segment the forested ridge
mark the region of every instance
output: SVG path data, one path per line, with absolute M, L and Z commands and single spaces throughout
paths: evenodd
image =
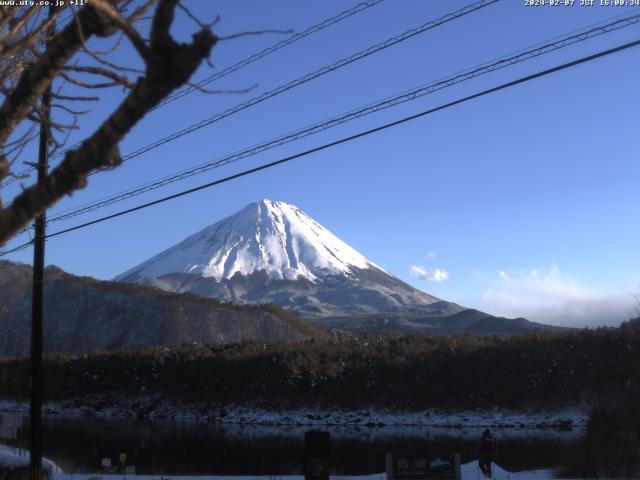
M 636 319 L 616 328 L 587 329 L 564 332 L 540 332 L 530 335 L 492 338 L 471 336 L 441 337 L 413 334 L 351 334 L 337 331 L 325 339 L 290 343 L 269 343 L 249 341 L 221 346 L 197 344 L 177 349 L 154 347 L 121 353 L 105 352 L 79 356 L 65 355 L 48 356 L 45 361 L 45 397 L 55 401 L 94 395 L 119 396 L 156 395 L 182 402 L 249 403 L 279 408 L 309 405 L 350 407 L 381 406 L 404 408 L 550 408 L 591 404 L 600 400 L 627 396 L 637 392 L 640 375 L 640 323 Z M 4 358 L 0 360 L 0 398 L 25 398 L 28 393 L 28 360 Z

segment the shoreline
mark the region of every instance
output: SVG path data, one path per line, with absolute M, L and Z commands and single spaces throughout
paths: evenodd
M 330 409 L 315 406 L 283 409 L 270 409 L 254 405 L 211 404 L 204 402 L 192 404 L 185 404 L 166 400 L 159 397 L 143 397 L 114 400 L 110 398 L 95 398 L 73 399 L 60 402 L 44 402 L 43 414 L 49 416 L 62 416 L 67 415 L 106 418 L 130 418 L 166 420 L 187 420 L 216 423 L 222 425 L 361 427 L 373 428 L 390 427 L 482 428 L 578 430 L 586 428 L 589 409 L 571 408 L 548 410 L 452 410 L 446 411 L 438 409 L 408 410 L 377 407 L 363 407 L 355 409 L 338 408 Z M 0 400 L 0 412 L 21 411 L 28 417 L 28 403 L 11 400 Z

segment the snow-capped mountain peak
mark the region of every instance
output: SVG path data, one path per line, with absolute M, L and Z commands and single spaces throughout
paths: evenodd
M 445 301 L 415 288 L 381 269 L 303 212 L 294 205 L 265 199 L 247 206 L 236 213 L 198 232 L 134 268 L 116 277 L 117 281 L 147 285 L 175 293 L 190 293 L 237 304 L 272 304 L 323 325 L 342 329 L 367 330 L 396 330 L 405 332 L 458 333 L 468 330 L 482 333 L 527 331 L 540 327 L 520 319 L 513 322 Z
M 114 280 L 154 278 L 171 273 L 189 273 L 220 280 L 232 278 L 236 274 L 247 275 L 264 270 L 269 278 L 293 280 L 303 278 L 315 282 L 319 276 L 330 274 L 349 274 L 351 268 L 366 269 L 372 267 L 378 267 L 295 206 L 287 203 L 265 199 L 248 205 L 238 212 L 200 231 L 136 267 L 118 276 Z

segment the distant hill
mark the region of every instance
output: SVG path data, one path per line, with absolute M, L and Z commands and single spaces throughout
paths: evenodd
M 191 294 L 176 294 L 145 286 L 104 281 L 68 274 L 56 267 L 47 267 L 45 274 L 45 351 L 52 352 L 84 353 L 99 350 L 127 350 L 152 345 L 176 347 L 196 342 L 222 344 L 248 339 L 271 341 L 298 341 L 326 336 L 325 330 L 274 306 L 239 306 Z M 30 347 L 31 286 L 31 266 L 0 260 L 0 355 L 19 356 L 28 354 Z
M 482 336 L 499 336 L 520 335 L 541 330 L 555 331 L 568 330 L 567 328 L 552 326 L 529 321 L 523 318 L 512 319 L 493 316 L 474 309 L 466 309 L 452 313 L 436 314 L 439 303 L 433 303 L 431 311 L 410 310 L 399 313 L 385 313 L 364 315 L 357 318 L 351 317 L 329 317 L 316 322 L 320 325 L 338 329 L 347 329 L 360 332 L 391 331 L 406 333 L 426 333 L 434 335 L 461 335 L 466 333 Z

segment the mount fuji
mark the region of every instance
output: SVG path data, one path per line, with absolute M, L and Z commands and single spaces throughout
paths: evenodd
M 337 237 L 294 205 L 265 199 L 247 206 L 236 213 L 200 231 L 135 267 L 115 277 L 117 282 L 140 283 L 179 293 L 187 292 L 237 303 L 261 304 L 273 303 L 322 325 L 359 330 L 373 330 L 386 329 L 447 334 L 467 332 L 483 334 L 510 334 L 546 327 L 523 319 L 509 320 L 493 316 L 436 298 L 413 287 L 388 273 Z
M 246 276 L 263 270 L 270 280 L 305 280 L 315 282 L 328 275 L 348 275 L 352 269 L 381 269 L 293 205 L 282 202 L 275 202 L 265 199 L 258 203 L 250 204 L 238 212 L 206 228 L 131 270 L 119 275 L 116 280 L 129 279 L 132 275 L 143 278 L 156 277 L 176 272 L 194 274 L 219 281 L 231 279 L 237 274 Z

